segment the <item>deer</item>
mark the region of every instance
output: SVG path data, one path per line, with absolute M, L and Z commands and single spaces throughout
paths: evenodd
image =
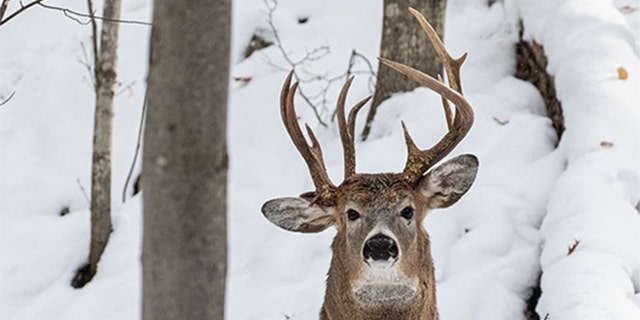
M 474 122 L 474 111 L 462 94 L 459 72 L 467 53 L 455 60 L 451 57 L 433 28 L 419 12 L 410 7 L 410 12 L 417 20 L 436 49 L 447 73 L 449 86 L 445 85 L 440 76 L 436 79 L 414 68 L 380 57 L 380 62 L 441 95 L 448 131 L 432 148 L 422 150 L 416 145 L 403 121 L 402 125 L 407 150 L 407 157 L 404 169 L 396 173 L 357 173 L 355 151 L 355 121 L 358 113 L 371 97 L 363 99 L 351 108 L 347 117 L 345 113 L 345 102 L 353 77 L 346 81 L 338 97 L 336 106 L 338 126 L 344 157 L 344 180 L 336 187 L 329 178 L 319 142 L 310 126 L 306 125 L 309 143 L 300 128 L 294 106 L 294 98 L 299 82 L 291 85 L 293 70 L 286 76 L 280 95 L 281 118 L 290 138 L 307 165 L 315 190 L 296 197 L 285 197 L 273 199 L 264 203 L 261 210 L 266 219 L 284 230 L 303 233 L 318 233 L 332 226 L 338 230 L 331 245 L 332 254 L 320 320 L 438 320 L 434 266 L 431 254 L 429 236 L 422 223 L 431 209 L 446 208 L 457 202 L 471 187 L 475 179 L 479 164 L 477 157 L 470 154 L 459 155 L 437 166 L 466 136 Z M 449 101 L 455 105 L 455 114 L 450 110 Z

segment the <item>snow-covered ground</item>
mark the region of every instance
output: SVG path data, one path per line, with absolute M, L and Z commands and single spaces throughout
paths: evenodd
M 640 74 L 637 0 L 505 0 L 488 7 L 485 0 L 448 0 L 445 42 L 453 56 L 470 53 L 462 72 L 463 89 L 476 112 L 476 121 L 467 139 L 451 154 L 475 153 L 482 163 L 473 189 L 453 208 L 433 212 L 425 221 L 432 240 L 440 312 L 442 320 L 494 319 L 523 319 L 526 301 L 541 278 L 542 297 L 536 311 L 549 319 L 638 319 L 640 315 Z M 82 44 L 89 49 L 90 28 L 69 20 L 63 14 L 35 7 L 0 29 L 0 102 L 16 91 L 11 101 L 0 108 L 0 319 L 138 319 L 140 314 L 141 196 L 121 200 L 122 187 L 133 155 L 144 90 L 150 27 L 123 24 L 119 68 L 120 92 L 116 100 L 114 171 L 114 231 L 95 279 L 80 291 L 68 286 L 75 269 L 87 258 L 89 237 L 89 211 L 82 189 L 89 186 L 93 97 L 85 65 Z M 316 319 L 321 305 L 333 231 L 312 235 L 287 233 L 263 219 L 259 209 L 265 200 L 313 189 L 306 168 L 282 127 L 278 109 L 279 89 L 289 66 L 280 49 L 272 46 L 243 59 L 241 54 L 255 31 L 273 39 L 267 19 L 268 6 L 261 0 L 238 0 L 234 2 L 233 77 L 251 78 L 248 82 L 232 81 L 229 110 L 230 175 L 229 180 L 229 259 L 227 320 Z M 374 63 L 380 42 L 382 2 L 362 0 L 342 1 L 280 0 L 273 12 L 273 21 L 285 52 L 294 61 L 321 47 L 328 48 L 299 66 L 303 78 L 339 76 L 346 71 L 353 48 Z M 439 97 L 421 88 L 409 93 L 395 95 L 381 106 L 369 140 L 357 144 L 358 169 L 365 172 L 399 171 L 406 156 L 399 120 L 405 120 L 418 144 L 425 147 L 437 141 L 446 130 Z M 557 94 L 563 105 L 566 129 L 557 149 L 557 138 L 545 114 L 543 102 L 534 86 L 513 77 L 520 18 L 525 26 L 525 37 L 543 44 L 549 59 L 549 72 L 556 76 Z M 342 79 L 329 86 L 326 107 L 321 104 L 320 115 L 330 126 L 323 128 L 301 98 L 296 100 L 301 121 L 310 122 L 321 140 L 330 174 L 336 182 L 342 175 L 342 155 L 335 122 L 329 121 Z M 371 93 L 366 63 L 358 58 L 353 70 L 358 72 L 347 103 L 353 103 Z M 151 1 L 131 0 L 124 2 L 123 19 L 151 21 Z M 301 87 L 312 97 L 328 84 L 325 80 L 305 81 Z M 84 12 L 86 1 L 47 1 Z M 617 69 L 623 67 L 629 76 L 619 80 Z M 62 208 L 69 207 L 71 213 L 59 217 Z M 570 255 L 568 247 L 578 242 Z M 10 11 L 20 4 L 12 1 Z

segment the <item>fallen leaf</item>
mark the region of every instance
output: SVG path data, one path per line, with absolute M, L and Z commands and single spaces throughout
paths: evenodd
M 619 8 L 619 11 L 626 14 L 632 13 L 638 10 L 638 8 L 636 7 L 632 7 L 628 5 L 626 5 L 624 6 Z
M 600 146 L 605 148 L 609 148 L 613 147 L 614 144 L 612 142 L 606 141 L 602 141 L 600 144 Z
M 237 82 L 245 83 L 245 84 L 251 81 L 252 79 L 252 77 L 233 77 L 233 80 Z
M 628 78 L 628 74 L 625 68 L 624 67 L 620 67 L 617 69 L 618 79 L 622 80 L 626 80 Z

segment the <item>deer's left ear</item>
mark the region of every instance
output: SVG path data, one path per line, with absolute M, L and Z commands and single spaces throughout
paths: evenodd
M 469 190 L 475 179 L 479 163 L 476 156 L 468 154 L 455 157 L 449 160 L 432 170 L 423 177 L 419 183 L 418 189 L 427 200 L 428 208 L 445 208 L 450 206 L 456 202 Z

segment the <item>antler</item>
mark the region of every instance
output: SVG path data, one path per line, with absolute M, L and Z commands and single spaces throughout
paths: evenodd
M 447 87 L 441 82 L 411 67 L 383 58 L 379 58 L 382 63 L 411 78 L 420 84 L 429 88 L 442 96 L 443 105 L 447 118 L 448 132 L 435 146 L 426 150 L 419 149 L 411 137 L 405 124 L 402 122 L 408 153 L 407 159 L 403 173 L 403 179 L 413 186 L 418 182 L 422 174 L 452 151 L 466 135 L 470 129 L 474 118 L 474 114 L 471 106 L 461 94 L 461 88 L 459 70 L 466 57 L 466 53 L 458 59 L 453 59 L 446 50 L 443 43 L 426 19 L 415 9 L 409 8 L 410 11 L 422 26 L 430 41 L 434 46 L 444 65 L 451 88 Z M 455 104 L 456 111 L 455 117 L 451 115 L 447 100 Z
M 348 91 L 354 78 L 352 75 L 343 86 L 338 99 L 336 108 L 339 130 L 344 152 L 344 178 L 346 179 L 355 174 L 356 163 L 355 158 L 355 137 L 354 133 L 355 129 L 355 122 L 357 114 L 360 110 L 371 98 L 370 96 L 360 101 L 350 110 L 348 118 L 348 124 L 345 118 L 345 104 Z
M 306 124 L 306 130 L 313 145 L 309 146 L 298 124 L 294 106 L 294 98 L 298 85 L 298 81 L 291 86 L 293 70 L 288 75 L 283 85 L 280 98 L 281 102 L 281 116 L 286 129 L 294 144 L 306 162 L 316 189 L 313 195 L 313 202 L 328 206 L 333 204 L 336 188 L 328 176 L 321 149 L 317 139 L 311 128 Z M 348 92 L 354 77 L 350 77 L 343 86 L 338 99 L 336 108 L 339 130 L 344 152 L 344 175 L 345 179 L 355 174 L 355 121 L 358 113 L 366 103 L 370 100 L 371 96 L 359 101 L 349 112 L 348 121 L 345 117 L 345 103 Z
M 286 129 L 294 144 L 304 159 L 307 165 L 316 189 L 312 202 L 328 206 L 332 205 L 335 200 L 335 192 L 336 188 L 329 178 L 324 161 L 321 148 L 315 135 L 310 127 L 306 124 L 306 130 L 313 145 L 310 146 L 304 136 L 298 124 L 297 117 L 294 106 L 294 98 L 299 82 L 290 85 L 293 74 L 293 69 L 289 73 L 283 85 L 280 98 L 281 108 L 281 116 Z

